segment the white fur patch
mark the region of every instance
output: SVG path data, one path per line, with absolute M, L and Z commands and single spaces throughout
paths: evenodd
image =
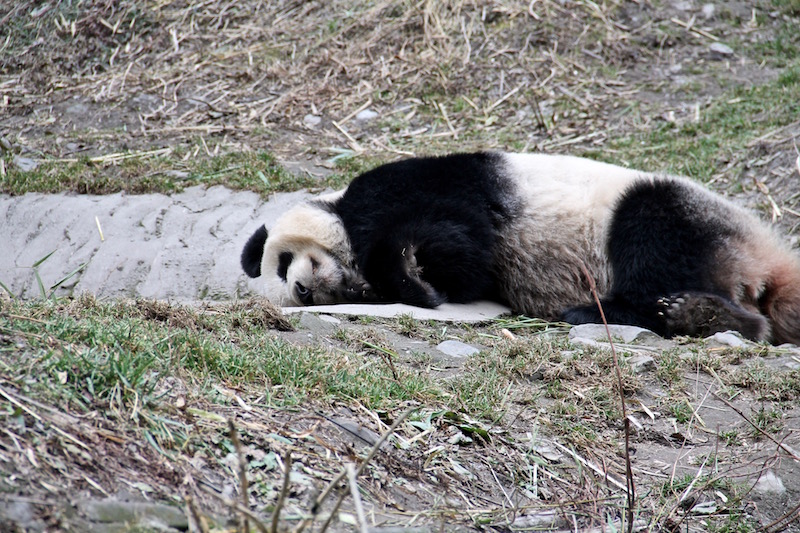
M 517 182 L 519 196 L 524 199 L 527 211 L 537 213 L 559 213 L 561 219 L 566 217 L 574 221 L 593 222 L 604 226 L 616 200 L 625 189 L 638 179 L 645 179 L 653 176 L 643 172 L 592 160 L 572 156 L 541 154 L 504 153 L 508 175 Z

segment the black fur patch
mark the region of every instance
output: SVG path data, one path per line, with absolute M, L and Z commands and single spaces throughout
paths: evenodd
M 606 319 L 609 323 L 630 324 L 650 329 L 664 336 L 687 333 L 690 325 L 666 320 L 659 300 L 683 292 L 723 296 L 721 288 L 716 286 L 713 276 L 716 255 L 735 232 L 734 228 L 724 220 L 705 214 L 706 210 L 699 202 L 696 193 L 680 182 L 668 180 L 640 181 L 623 194 L 615 208 L 608 238 L 608 253 L 613 275 L 613 285 L 608 295 L 601 300 Z M 567 310 L 563 315 L 564 320 L 573 324 L 601 322 L 600 312 L 594 304 Z
M 261 274 L 261 264 L 264 250 L 264 246 L 268 236 L 267 228 L 262 225 L 251 236 L 246 243 L 240 258 L 241 265 L 245 273 L 252 278 L 258 278 Z
M 444 301 L 467 302 L 489 296 L 494 285 L 493 262 L 493 247 L 497 234 L 518 206 L 508 179 L 502 173 L 503 157 L 489 152 L 403 160 L 378 167 L 359 176 L 351 183 L 343 196 L 332 204 L 333 212 L 340 217 L 351 242 L 358 269 L 381 300 L 400 302 L 433 308 Z M 409 268 L 408 251 L 413 251 L 414 268 Z
M 293 254 L 290 252 L 283 252 L 279 255 L 279 259 L 277 271 L 277 275 L 285 282 L 287 281 L 287 275 L 288 269 L 294 258 Z

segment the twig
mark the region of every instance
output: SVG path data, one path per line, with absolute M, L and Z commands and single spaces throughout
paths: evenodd
M 418 409 L 417 407 L 412 407 L 400 415 L 373 446 L 367 456 L 356 471 L 356 477 L 360 474 L 388 438 L 410 414 Z M 327 486 L 324 490 L 315 500 L 312 505 L 311 514 L 315 516 L 321 506 L 333 490 L 346 475 L 346 470 L 342 470 Z M 320 531 L 325 531 L 325 530 L 335 514 L 343 498 L 340 498 Z M 307 527 L 311 520 L 306 517 L 293 531 L 293 533 L 300 533 Z
M 98 216 L 95 216 L 95 220 L 100 237 L 102 243 L 103 242 L 105 241 L 104 236 Z
M 261 521 L 259 517 L 252 511 L 242 506 L 239 502 L 222 496 L 210 489 L 200 486 L 199 489 L 206 494 L 220 501 L 227 506 L 234 510 L 247 516 L 257 528 L 260 533 L 270 533 L 266 527 Z
M 239 471 L 238 473 L 240 486 L 240 495 L 243 508 L 249 508 L 248 483 L 246 469 L 246 463 L 240 440 L 233 419 L 228 418 L 228 426 L 230 437 L 236 451 L 237 455 Z M 248 520 L 246 515 L 240 516 L 240 529 L 242 533 L 247 533 L 249 530 Z
M 553 441 L 553 444 L 562 451 L 572 456 L 576 460 L 603 478 L 616 487 L 626 492 L 629 490 L 626 485 L 611 476 L 612 475 L 590 461 L 577 454 L 577 453 L 556 441 Z
M 192 531 L 198 531 L 201 533 L 209 533 L 208 523 L 199 511 L 191 495 L 186 495 L 184 498 L 186 505 L 185 513 L 189 522 L 191 532 Z
M 515 88 L 511 90 L 487 108 L 486 111 L 487 114 L 497 107 L 509 98 L 518 92 L 524 85 L 520 85 Z
M 347 122 L 361 112 L 368 108 L 374 102 L 370 97 L 365 103 L 359 107 L 343 118 L 338 122 L 340 125 Z
M 279 516 L 289 490 L 289 484 L 292 461 L 291 450 L 287 450 L 284 462 L 285 463 L 284 467 L 285 469 L 283 482 L 280 494 L 272 516 L 270 532 L 273 533 L 277 533 L 278 527 Z
M 345 468 L 347 475 L 350 491 L 353 497 L 356 512 L 361 531 L 361 533 L 368 533 L 369 529 L 367 523 L 360 495 L 355 472 L 355 466 L 351 463 L 346 463 Z
M 458 139 L 458 134 L 448 116 L 444 105 L 435 101 L 435 106 L 439 109 L 448 127 L 453 135 L 454 139 Z
M 353 150 L 360 153 L 364 151 L 360 145 L 340 124 L 333 120 L 330 122 L 345 136 Z
M 758 432 L 770 440 L 789 455 L 793 459 L 800 462 L 800 458 L 795 451 L 776 439 L 753 422 L 740 410 L 728 401 L 716 393 L 712 392 L 715 398 L 721 401 L 734 411 L 756 430 Z
M 16 405 L 38 421 L 43 422 L 43 419 L 39 415 L 12 396 L 0 386 L 0 394 L 12 403 Z M 86 450 L 91 451 L 90 447 L 78 439 L 60 428 L 56 424 L 51 424 L 51 426 L 56 432 Z
M 796 521 L 800 521 L 800 503 L 797 504 L 782 516 L 778 518 L 769 524 L 765 525 L 761 530 L 769 533 L 773 532 L 777 533 L 786 530 L 788 526 Z
M 391 350 L 365 340 L 360 341 L 368 347 L 377 351 L 381 357 L 388 365 L 394 380 L 399 385 L 404 388 L 399 378 L 399 375 L 393 363 L 393 358 L 397 356 L 397 354 Z
M 703 462 L 700 466 L 694 477 L 687 487 L 684 492 L 681 496 L 678 501 L 679 506 L 683 501 L 687 499 L 698 480 L 702 477 L 704 468 L 709 458 L 707 454 Z
M 701 36 L 705 37 L 714 41 L 719 41 L 719 38 L 713 35 L 708 32 L 693 26 L 693 20 L 690 20 L 690 22 L 684 22 L 679 19 L 673 17 L 669 20 L 674 23 L 684 28 L 688 31 L 696 33 Z
M 632 533 L 634 517 L 635 502 L 635 486 L 633 477 L 632 466 L 630 455 L 630 420 L 628 417 L 624 394 L 623 382 L 618 359 L 614 343 L 612 337 L 596 287 L 595 281 L 585 264 L 581 263 L 581 268 L 589 283 L 590 289 L 597 306 L 608 337 L 612 354 L 619 390 L 622 411 L 625 443 L 626 486 L 627 503 L 626 510 L 627 532 Z

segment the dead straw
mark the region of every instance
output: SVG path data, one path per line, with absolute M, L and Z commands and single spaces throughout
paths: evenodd
M 600 313 L 602 321 L 604 325 L 611 349 L 618 386 L 619 393 L 622 412 L 625 443 L 624 458 L 625 456 L 626 482 L 626 494 L 627 498 L 626 511 L 626 523 L 627 533 L 632 533 L 633 529 L 635 508 L 636 504 L 635 495 L 635 487 L 630 454 L 630 439 L 631 429 L 624 394 L 624 385 L 615 346 L 612 337 L 597 290 L 594 278 L 582 262 L 581 267 L 585 276 L 588 281 L 591 292 Z

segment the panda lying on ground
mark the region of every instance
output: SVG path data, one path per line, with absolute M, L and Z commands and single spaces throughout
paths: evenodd
M 305 305 L 344 302 L 399 302 L 432 308 L 444 302 L 468 302 L 480 299 L 497 300 L 526 315 L 574 323 L 602 322 L 585 273 L 594 279 L 608 323 L 639 325 L 663 335 L 707 335 L 734 328 L 750 339 L 800 344 L 800 260 L 755 216 L 684 178 L 646 173 L 575 157 L 537 154 L 475 153 L 403 160 L 378 167 L 359 176 L 345 190 L 293 207 L 268 231 L 263 225 L 247 241 L 240 262 L 250 277 L 265 276 L 265 295 L 278 305 Z

